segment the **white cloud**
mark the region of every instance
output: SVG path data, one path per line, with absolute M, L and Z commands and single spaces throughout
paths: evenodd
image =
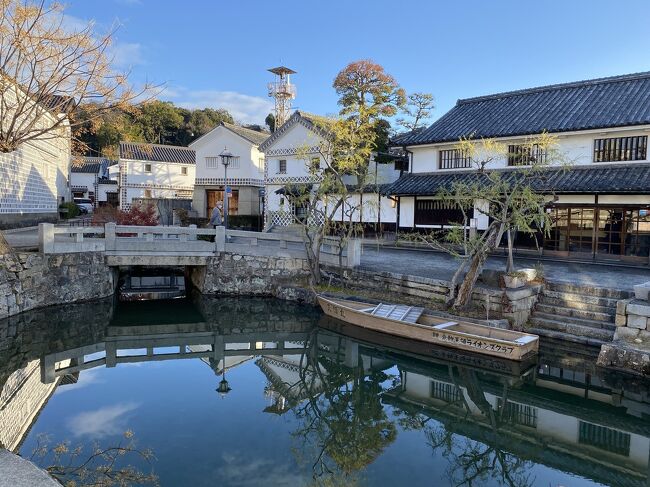
M 218 477 L 223 479 L 226 484 L 239 487 L 252 487 L 263 484 L 265 485 L 286 486 L 304 485 L 307 480 L 304 476 L 294 472 L 290 465 L 286 464 L 279 464 L 273 459 L 264 459 L 258 458 L 252 459 L 248 456 L 239 452 L 234 453 L 223 453 L 222 458 L 224 465 L 218 468 Z
M 274 107 L 271 101 L 265 98 L 248 95 L 233 91 L 202 90 L 194 91 L 178 87 L 166 87 L 160 97 L 164 99 L 169 99 L 179 106 L 190 109 L 203 108 L 222 108 L 228 110 L 237 121 L 243 123 L 254 123 L 263 124 L 266 116 L 272 111 Z
M 144 60 L 142 52 L 142 45 L 139 43 L 129 43 L 115 42 L 111 47 L 111 53 L 113 57 L 114 66 L 128 68 L 140 64 L 144 64 Z
M 82 412 L 73 417 L 68 420 L 68 427 L 75 436 L 82 436 L 87 435 L 96 438 L 120 434 L 128 429 L 126 422 L 128 413 L 138 408 L 139 404 L 130 402 L 128 403 L 120 403 L 115 405 L 103 407 L 93 411 Z

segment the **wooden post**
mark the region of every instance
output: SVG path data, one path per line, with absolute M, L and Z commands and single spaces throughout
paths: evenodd
M 55 236 L 54 229 L 54 224 L 48 223 L 40 223 L 38 229 L 39 227 L 39 251 L 44 254 L 50 254 L 54 253 L 54 240 Z

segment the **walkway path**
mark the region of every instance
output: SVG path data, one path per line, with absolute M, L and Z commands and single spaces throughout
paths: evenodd
M 539 262 L 544 268 L 545 278 L 551 281 L 573 283 L 588 286 L 627 290 L 631 290 L 634 285 L 645 282 L 650 281 L 650 269 L 617 266 L 613 265 L 541 260 L 526 258 L 515 258 L 515 265 L 520 268 L 533 267 Z M 431 251 L 404 249 L 373 248 L 372 246 L 364 246 L 360 264 L 363 269 L 381 272 L 385 271 L 402 274 L 447 280 L 453 276 L 458 264 L 456 260 L 447 254 Z M 505 259 L 501 257 L 489 257 L 485 268 L 499 270 L 504 269 Z

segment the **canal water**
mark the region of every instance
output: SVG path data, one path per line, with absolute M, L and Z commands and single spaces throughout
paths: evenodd
M 107 300 L 30 312 L 0 322 L 0 443 L 45 468 L 59 466 L 59 476 L 82 485 L 102 475 L 130 476 L 145 484 L 153 473 L 161 486 L 307 486 L 316 485 L 423 486 L 647 486 L 650 449 L 649 384 L 633 377 L 604 372 L 593 365 L 597 351 L 545 342 L 536 361 L 519 364 L 410 343 L 363 332 L 326 318 L 314 308 L 275 300 L 200 298 L 117 303 Z

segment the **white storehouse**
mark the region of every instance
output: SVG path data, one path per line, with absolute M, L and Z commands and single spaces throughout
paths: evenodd
M 546 132 L 557 136 L 557 151 L 564 160 L 573 164 L 570 170 L 553 170 L 538 190 L 550 194 L 548 210 L 554 222 L 549 235 L 538 235 L 545 254 L 595 259 L 648 261 L 650 250 L 650 161 L 648 157 L 648 136 L 650 128 L 650 72 L 562 84 L 459 100 L 455 107 L 426 129 L 396 138 L 394 144 L 406 150 L 410 157 L 410 170 L 391 186 L 390 192 L 399 199 L 398 227 L 403 231 L 440 227 L 452 221 L 463 222 L 460 210 L 444 206 L 435 196 L 441 188 L 450 188 L 453 182 L 473 177 L 475 171 L 468 156 L 458 149 L 457 144 L 461 137 L 492 138 L 507 146 L 508 156 L 490 163 L 487 169 L 501 171 L 516 171 L 530 160 L 549 156 L 542 150 L 529 145 L 530 137 Z M 479 230 L 486 229 L 488 222 L 477 201 L 473 215 Z M 535 241 L 529 236 L 517 235 L 516 248 L 535 250 Z
M 120 142 L 119 173 L 119 186 L 120 210 L 130 210 L 133 198 L 192 199 L 195 177 L 195 151 L 186 147 L 128 142 Z
M 197 212 L 199 217 L 208 217 L 218 201 L 223 201 L 225 186 L 225 168 L 219 155 L 226 150 L 234 156 L 227 170 L 228 179 L 227 183 L 231 190 L 228 208 L 230 215 L 259 216 L 261 212 L 262 201 L 260 191 L 264 186 L 264 156 L 258 146 L 271 135 L 267 132 L 261 132 L 222 122 L 222 123 L 190 144 L 189 147 L 196 152 L 196 177 L 193 195 L 193 209 Z
M 74 157 L 71 169 L 70 180 L 70 186 L 73 198 L 88 198 L 93 201 L 95 208 L 108 204 L 116 207 L 118 203 L 118 182 L 117 178 L 113 179 L 109 178 L 109 167 L 118 165 L 116 161 L 101 157 Z
M 325 134 L 315 121 L 316 116 L 297 111 L 260 146 L 265 155 L 265 224 L 267 228 L 290 225 L 295 219 L 303 217 L 301 208 L 296 208 L 284 195 L 285 189 L 294 185 L 318 183 L 319 178 L 309 170 L 315 165 L 322 169 L 326 164 L 317 150 Z M 384 186 L 396 180 L 399 175 L 392 164 L 378 164 L 371 160 L 369 171 L 373 190 L 360 196 L 364 199 L 362 207 L 358 201 L 351 201 L 346 209 L 341 210 L 341 220 L 349 221 L 348 209 L 361 207 L 363 211 L 353 211 L 351 221 L 372 224 L 395 224 L 396 218 L 395 204 L 388 196 L 380 196 L 379 192 Z M 305 148 L 309 159 L 305 160 Z M 348 183 L 354 184 L 352 177 Z
M 62 113 L 65 103 L 60 103 L 58 98 L 48 107 L 36 107 L 32 114 L 36 119 L 36 127 L 46 128 L 64 117 L 63 122 L 54 130 L 25 143 L 16 150 L 9 153 L 0 153 L 0 227 L 31 225 L 41 221 L 53 221 L 57 219 L 59 203 L 71 199 L 68 184 L 69 179 L 71 146 L 71 134 L 66 114 Z M 4 104 L 15 97 L 26 96 L 18 89 L 6 88 L 2 95 Z

